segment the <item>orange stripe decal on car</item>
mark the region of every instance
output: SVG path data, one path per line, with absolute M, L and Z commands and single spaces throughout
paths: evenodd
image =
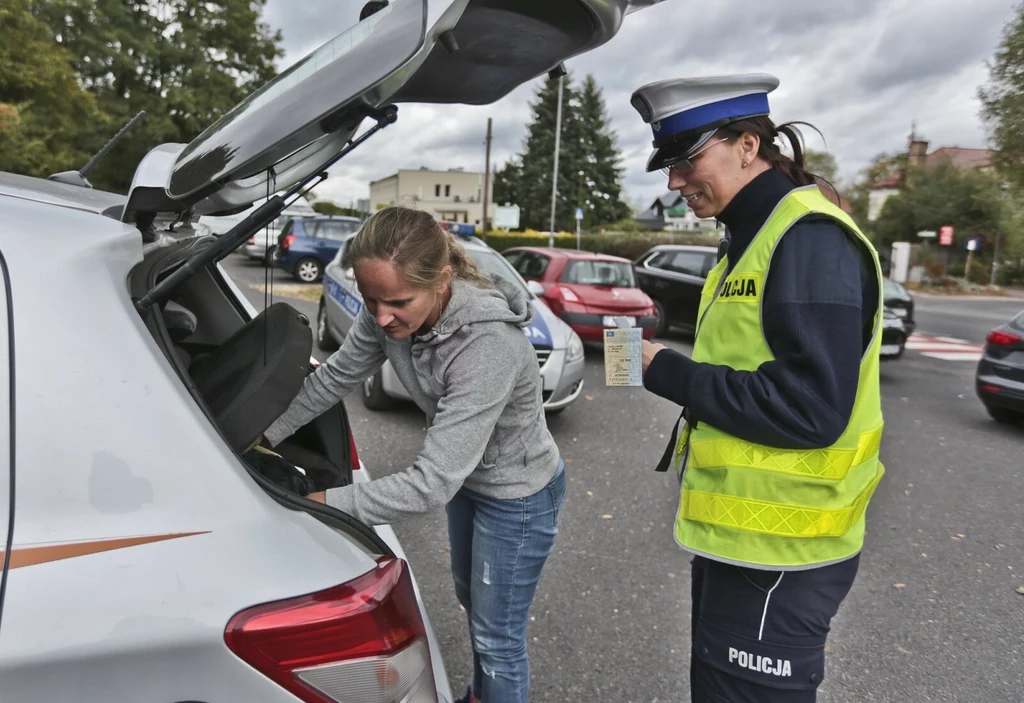
M 78 542 L 47 546 L 14 548 L 11 554 L 10 568 L 12 569 L 105 552 L 135 546 L 209 533 L 205 532 L 175 533 L 127 538 L 120 538 Z M 0 550 L 0 566 L 4 557 L 4 550 Z

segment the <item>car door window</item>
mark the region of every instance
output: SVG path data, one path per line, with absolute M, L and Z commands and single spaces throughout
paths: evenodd
M 718 253 L 707 254 L 701 276 L 703 278 L 707 278 L 711 271 L 718 263 Z
M 522 276 L 526 279 L 540 279 L 544 274 L 550 261 L 549 257 L 539 254 L 531 252 L 524 255 L 517 269 Z
M 683 252 L 676 252 L 667 266 L 667 269 L 673 272 L 698 277 L 703 277 L 707 255 L 703 252 L 681 251 Z
M 646 266 L 650 268 L 665 269 L 671 260 L 673 253 L 669 251 L 662 251 L 657 253 L 646 262 Z

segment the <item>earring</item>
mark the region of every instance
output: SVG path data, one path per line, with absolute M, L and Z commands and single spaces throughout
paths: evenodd
M 741 166 L 742 164 L 742 168 L 747 168 L 749 164 L 746 160 L 743 160 Z

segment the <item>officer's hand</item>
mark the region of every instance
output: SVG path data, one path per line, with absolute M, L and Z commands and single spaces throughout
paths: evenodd
M 322 503 L 326 503 L 325 491 L 321 491 L 307 494 L 305 497 L 310 500 Z
M 642 369 L 645 376 L 649 366 L 657 353 L 666 348 L 664 345 L 656 343 L 652 343 L 647 340 L 642 340 Z

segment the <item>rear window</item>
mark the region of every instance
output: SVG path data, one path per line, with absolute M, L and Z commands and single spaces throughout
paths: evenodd
M 1015 329 L 1020 331 L 1024 331 L 1024 310 L 1009 322 L 1009 326 Z
M 317 231 L 317 236 L 332 240 L 343 241 L 356 232 L 359 227 L 359 223 L 350 221 L 322 221 L 318 224 Z
M 883 294 L 886 299 L 894 299 L 906 301 L 912 300 L 910 296 L 902 285 L 885 277 L 883 280 Z
M 631 288 L 635 286 L 632 265 L 624 262 L 584 260 L 586 261 L 571 261 L 563 272 L 560 281 L 567 283 L 613 287 Z

